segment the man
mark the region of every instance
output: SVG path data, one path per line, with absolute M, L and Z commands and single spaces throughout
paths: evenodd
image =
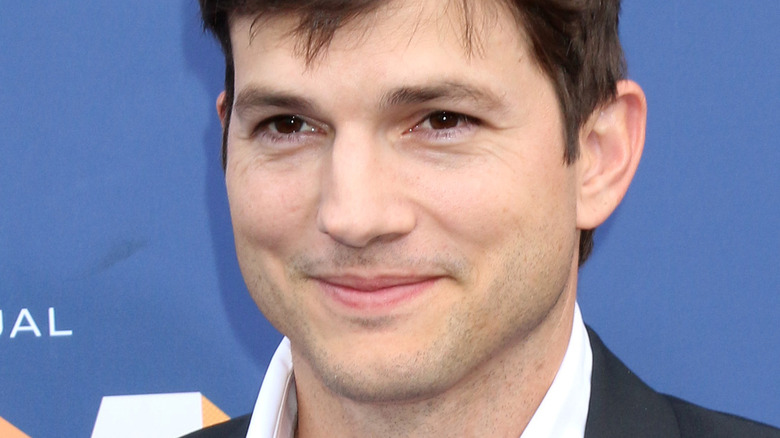
M 618 1 L 370 1 L 200 1 L 205 24 L 220 40 L 226 57 L 226 89 L 216 104 L 224 130 L 223 157 L 239 262 L 250 293 L 266 317 L 286 336 L 269 367 L 253 414 L 191 436 L 308 437 L 577 437 L 780 436 L 773 428 L 703 409 L 653 392 L 627 370 L 583 324 L 576 302 L 577 271 L 592 247 L 592 232 L 618 206 L 637 168 L 644 141 L 646 102 L 640 86 L 624 78 L 623 58 L 617 34 Z

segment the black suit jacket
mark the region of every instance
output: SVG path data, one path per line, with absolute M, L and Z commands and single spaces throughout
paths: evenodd
M 608 350 L 597 335 L 589 328 L 589 336 L 593 354 L 593 368 L 591 386 L 591 395 L 585 433 L 585 438 L 774 438 L 780 438 L 780 430 L 739 417 L 708 410 L 673 397 L 657 393 L 645 384 Z M 186 436 L 186 438 L 245 438 L 251 417 L 246 415 Z

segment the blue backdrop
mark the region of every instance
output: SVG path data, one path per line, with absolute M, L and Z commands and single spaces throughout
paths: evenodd
M 0 325 L 0 416 L 33 437 L 89 436 L 103 395 L 200 391 L 232 417 L 251 410 L 262 375 L 279 338 L 249 299 L 236 264 L 219 155 L 220 131 L 213 104 L 223 79 L 223 64 L 217 45 L 201 33 L 195 0 L 112 2 L 20 2 L 0 0 Z M 632 77 L 643 85 L 649 98 L 649 129 L 643 162 L 626 199 L 612 219 L 596 233 L 596 252 L 581 273 L 580 300 L 584 316 L 619 356 L 652 386 L 704 405 L 780 425 L 780 229 L 780 176 L 780 97 L 780 1 L 685 0 L 653 1 L 625 0 L 621 31 Z

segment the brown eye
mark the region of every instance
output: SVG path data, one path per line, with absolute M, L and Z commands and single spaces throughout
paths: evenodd
M 446 112 L 441 111 L 433 114 L 429 116 L 430 124 L 431 128 L 436 130 L 451 129 L 457 127 L 458 124 L 462 116 L 458 114 Z
M 300 132 L 304 125 L 305 121 L 298 117 L 294 116 L 280 116 L 271 121 L 270 124 L 278 133 L 283 134 L 291 134 L 295 133 Z

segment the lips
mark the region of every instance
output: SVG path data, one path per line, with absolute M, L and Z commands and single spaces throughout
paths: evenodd
M 412 300 L 434 285 L 442 277 L 434 276 L 328 276 L 314 279 L 325 294 L 341 305 L 349 308 L 363 310 L 387 310 Z

